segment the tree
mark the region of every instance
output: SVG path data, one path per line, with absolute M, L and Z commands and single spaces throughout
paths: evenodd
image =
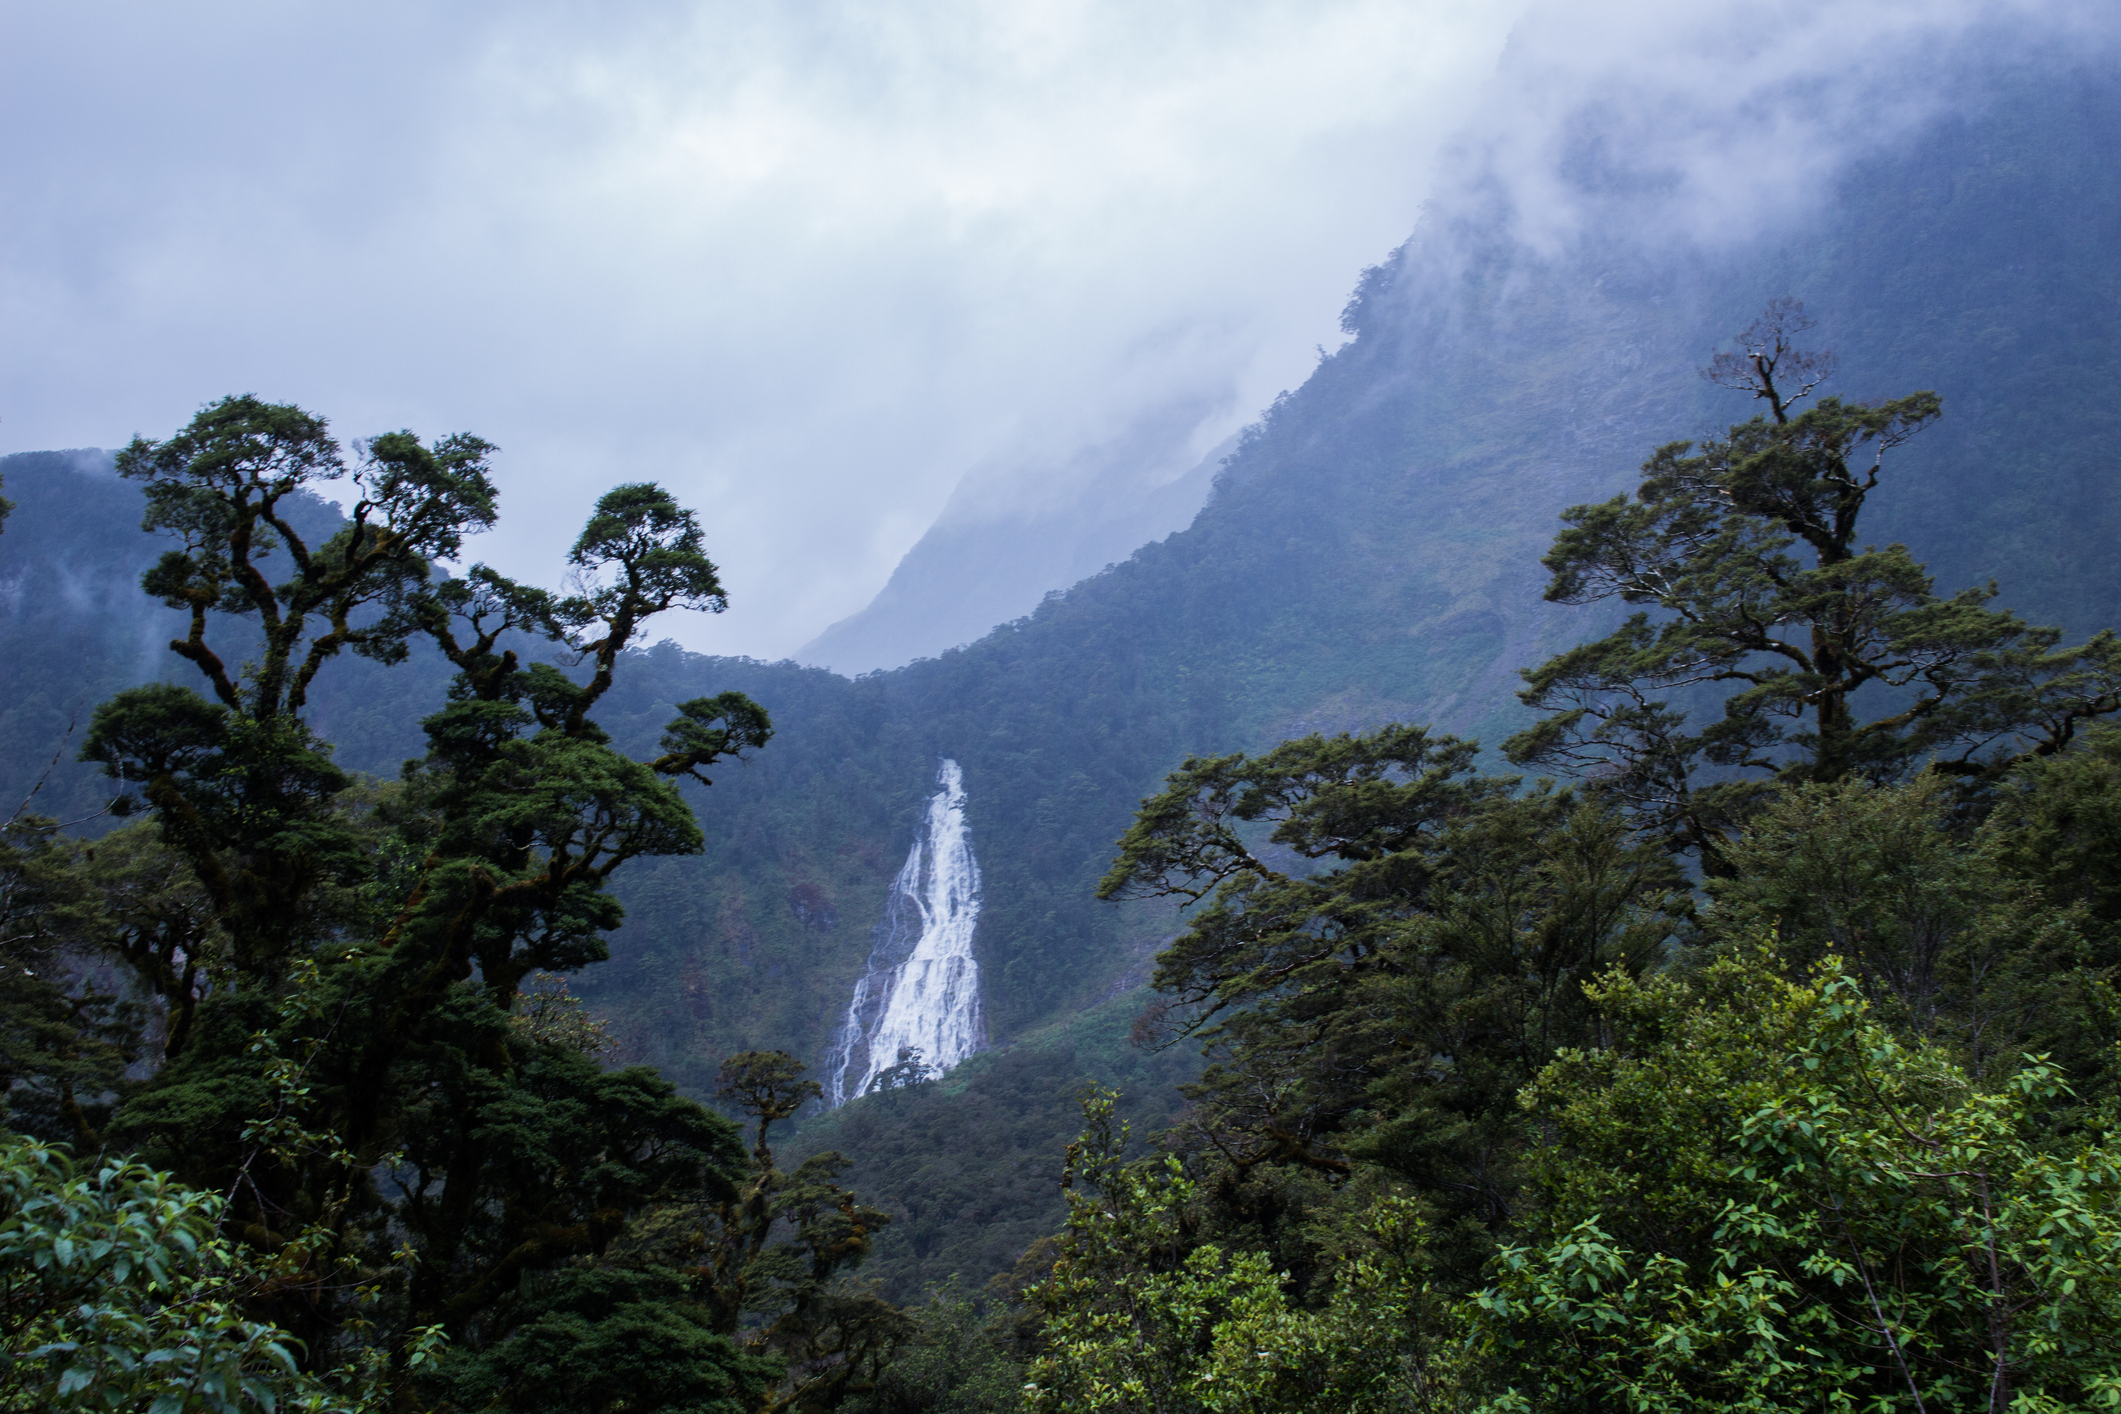
M 1175 898 L 1196 906 L 1185 931 L 1159 956 L 1154 985 L 1161 994 L 1139 1032 L 1152 1045 L 1199 1036 L 1212 1062 L 1190 1095 L 1185 1142 L 1225 1165 L 1219 1187 L 1231 1207 L 1285 1211 L 1288 1194 L 1247 1195 L 1246 1184 L 1277 1171 L 1306 1171 L 1338 1187 L 1364 1159 L 1417 1186 L 1474 1269 L 1485 1255 L 1486 1234 L 1509 1218 L 1523 1136 L 1513 1096 L 1562 1046 L 1581 1044 L 1593 1019 L 1579 986 L 1615 964 L 1636 972 L 1656 959 L 1687 908 L 1679 876 L 1659 850 L 1630 842 L 1626 822 L 1561 790 L 1512 794 L 1516 781 L 1473 774 L 1474 745 L 1396 725 L 1369 734 L 1289 741 L 1256 758 L 1239 755 L 1188 761 L 1142 809 L 1100 891 L 1107 897 Z
M 927 1305 L 907 1310 L 916 1328 L 907 1344 L 882 1368 L 872 1389 L 851 1399 L 845 1407 L 851 1414 L 997 1414 L 1022 1408 L 1025 1366 L 1008 1351 L 1004 1318 L 990 1314 L 952 1278 L 932 1293 Z
M 72 837 L 62 823 L 22 811 L 0 828 L 0 965 L 9 981 L 0 991 L 0 1112 L 9 1126 L 46 1140 L 100 1148 L 102 1130 L 116 1106 L 139 1087 L 135 1072 L 144 1063 L 184 1052 L 207 979 L 225 967 L 227 946 L 204 892 L 182 857 L 161 843 L 151 823 L 130 824 L 91 842 Z
M 48 1141 L 95 1144 L 112 1108 L 130 1087 L 125 1075 L 139 1057 L 149 1018 L 144 1007 L 76 965 L 76 958 L 95 955 L 102 944 L 114 942 L 102 891 L 86 886 L 91 853 L 59 833 L 58 822 L 20 812 L 0 829 L 0 993 L 0 1122 Z M 105 857 L 123 856 L 128 840 L 121 840 Z
M 534 1304 L 547 1324 L 587 1302 L 645 1301 L 644 1292 L 662 1289 L 673 1319 L 697 1330 L 687 1341 L 729 1343 L 759 1376 L 752 1408 L 767 1414 L 816 1414 L 871 1391 L 882 1368 L 915 1329 L 901 1312 L 847 1279 L 870 1253 L 874 1233 L 890 1220 L 833 1181 L 846 1165 L 839 1153 L 819 1153 L 784 1172 L 768 1143 L 773 1126 L 792 1117 L 821 1094 L 801 1063 L 783 1052 L 744 1052 L 723 1062 L 719 1094 L 755 1124 L 749 1165 L 697 1201 L 661 1206 L 599 1256 L 544 1286 Z M 517 1356 L 500 1355 L 486 1363 L 495 1370 L 521 1371 Z M 548 1389 L 510 1407 L 545 1408 Z
M 1880 1018 L 1914 1037 L 1949 1046 L 1976 1077 L 2013 1067 L 2028 1050 L 2049 1055 L 2075 1086 L 2103 1087 L 2116 1037 L 2111 997 L 2118 964 L 2105 921 L 2083 898 L 2076 874 L 2061 888 L 2029 833 L 2058 855 L 2070 852 L 2039 823 L 2057 806 L 2080 809 L 2079 748 L 2014 770 L 1995 785 L 1990 817 L 1972 832 L 1959 821 L 1948 779 L 1925 773 L 1900 786 L 1874 786 L 1860 779 L 1786 787 L 1724 852 L 1729 875 L 1706 882 L 1713 905 L 1703 914 L 1705 954 L 1747 952 L 1772 935 L 1780 957 L 1797 975 L 1810 976 L 1834 957 L 1856 978 Z
M 1703 373 L 1766 404 L 1766 413 L 1731 427 L 1725 440 L 1667 443 L 1646 462 L 1635 497 L 1569 508 L 1546 563 L 1552 603 L 1645 605 L 1611 633 L 1528 670 L 1522 700 L 1546 716 L 1504 744 L 1512 761 L 1582 773 L 1638 814 L 1645 826 L 1719 871 L 1721 846 L 1776 782 L 1898 779 L 1920 766 L 1991 779 L 2012 762 L 2061 750 L 2086 721 L 2121 709 L 2121 640 L 2104 631 L 2076 648 L 2061 647 L 2061 634 L 1990 607 L 1995 585 L 1942 596 L 1906 547 L 1862 544 L 1859 517 L 1885 474 L 1887 457 L 1942 415 L 1932 391 L 1870 405 L 1828 397 L 1797 410 L 1834 370 L 1832 358 L 1795 345 L 1811 324 L 1796 301 L 1780 299 Z M 1697 724 L 1696 709 L 1718 705 L 1721 715 Z
M 898 1051 L 894 1063 L 880 1070 L 870 1082 L 867 1093 L 879 1093 L 914 1088 L 931 1082 L 940 1073 L 937 1068 L 925 1062 L 921 1048 L 901 1046 Z
M 479 566 L 439 581 L 431 567 L 496 517 L 489 443 L 465 434 L 426 443 L 403 431 L 358 444 L 350 511 L 323 544 L 305 541 L 292 514 L 316 488 L 349 472 L 321 417 L 245 396 L 213 403 L 168 442 L 136 441 L 119 456 L 120 473 L 145 484 L 148 525 L 180 540 L 142 580 L 148 593 L 189 613 L 187 634 L 171 644 L 208 691 L 163 683 L 124 691 L 97 709 L 82 753 L 135 793 L 171 859 L 189 933 L 157 932 L 152 908 L 101 951 L 157 998 L 170 1023 L 142 1061 L 154 1070 L 94 1137 L 132 1143 L 191 1182 L 228 1195 L 222 1230 L 279 1261 L 276 1281 L 252 1294 L 248 1309 L 296 1335 L 312 1367 L 365 1343 L 402 1352 L 409 1331 L 437 1328 L 468 1352 L 506 1338 L 522 1315 L 510 1303 L 531 1275 L 605 1249 L 650 1205 L 724 1187 L 743 1157 L 733 1128 L 644 1067 L 605 1071 L 578 1036 L 515 1023 L 523 980 L 599 962 L 621 913 L 606 884 L 628 859 L 697 850 L 701 834 L 675 782 L 767 742 L 767 714 L 736 693 L 682 703 L 651 762 L 618 753 L 591 715 L 654 616 L 675 609 L 718 611 L 726 601 L 695 516 L 654 485 L 624 485 L 603 496 L 568 560 L 579 591 L 559 597 Z M 400 663 L 425 640 L 457 670 L 446 703 L 424 721 L 431 749 L 393 784 L 356 783 L 307 724 L 320 676 L 343 651 Z M 357 1318 L 352 1292 L 380 1283 L 386 1297 Z M 521 656 L 543 641 L 578 670 Z
M 2035 885 L 2047 906 L 2073 909 L 2101 967 L 2121 966 L 2121 728 L 2103 724 L 2082 735 L 2071 750 L 2025 762 L 2001 781 L 1983 828 L 1985 844 L 2002 869 Z
M 2048 1054 L 2087 1106 L 2113 1102 L 2121 1071 L 2113 1063 L 2121 1037 L 2121 730 L 2104 725 L 2082 735 L 2072 749 L 2023 764 L 2000 782 L 1977 838 L 1986 864 L 2011 883 L 2004 904 L 2015 905 L 2020 920 L 2056 918 L 2068 929 L 2044 929 L 2043 947 L 2021 951 L 2010 960 L 2007 995 L 1995 996 L 1990 1007 L 2009 1020 L 2020 1050 Z
M 707 1226 L 706 1281 L 724 1329 L 733 1330 L 741 1319 L 755 1322 L 746 1344 L 785 1360 L 791 1379 L 764 1408 L 772 1413 L 807 1414 L 836 1407 L 848 1395 L 867 1391 L 895 1349 L 911 1336 L 911 1324 L 901 1313 L 865 1290 L 848 1286 L 845 1277 L 869 1255 L 873 1234 L 891 1220 L 833 1182 L 847 1161 L 832 1151 L 811 1155 L 789 1172 L 779 1170 L 768 1142 L 770 1125 L 792 1116 L 822 1093 L 817 1082 L 802 1078 L 803 1065 L 783 1052 L 747 1052 L 731 1057 L 722 1067 L 721 1095 L 756 1122 L 748 1179 L 716 1204 Z M 782 1228 L 790 1234 L 785 1242 L 772 1240 Z

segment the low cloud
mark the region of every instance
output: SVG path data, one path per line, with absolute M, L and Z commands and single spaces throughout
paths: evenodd
M 1560 248 L 1620 201 L 1675 240 L 1721 240 L 1797 208 L 1822 171 L 1955 100 L 1933 78 L 1970 33 L 2104 33 L 2098 8 L 1940 0 L 1780 6 L 1764 31 L 1758 7 L 1670 3 L 1497 5 L 1341 0 L 1300 3 L 676 3 L 611 7 L 519 3 L 14 7 L 1 30 L 6 228 L 0 235 L 0 450 L 115 443 L 176 428 L 200 402 L 234 390 L 301 402 L 333 417 L 341 432 L 474 430 L 503 445 L 504 525 L 476 553 L 547 583 L 594 495 L 620 479 L 663 479 L 702 511 L 734 594 L 731 613 L 674 630 L 704 650 L 780 656 L 867 601 L 971 471 L 954 515 L 1011 516 L 1060 497 L 1050 470 L 1182 410 L 1193 427 L 1151 480 L 1210 448 L 1307 372 L 1357 274 L 1412 231 L 1424 200 L 1446 213 L 1488 202 L 1533 249 Z
M 1477 218 L 1536 256 L 1558 256 L 1584 237 L 1654 248 L 1718 250 L 1799 226 L 1832 194 L 1835 177 L 1848 163 L 1902 143 L 1939 116 L 1978 108 L 1989 82 L 2016 69 L 2112 63 L 2121 17 L 2111 6 L 2072 0 L 1800 0 L 1772 7 L 1659 0 L 1593 7 L 1542 0 L 1519 21 L 1491 82 L 1438 173 L 1431 209 L 1444 218 Z
M 1507 34 L 1509 12 L 1442 3 L 846 3 L 480 6 L 333 11 L 320 7 L 61 7 L 8 21 L 9 230 L 0 249 L 0 304 L 10 328 L 0 435 L 9 450 L 167 434 L 205 399 L 242 389 L 324 410 L 347 436 L 394 427 L 478 431 L 504 447 L 504 526 L 477 551 L 515 572 L 547 579 L 595 493 L 618 479 L 658 477 L 702 509 L 735 596 L 730 614 L 680 631 L 702 649 L 778 655 L 865 603 L 971 467 L 1106 440 L 1160 407 L 1202 406 L 1201 451 L 1306 372 L 1356 272 L 1412 228 L 1430 156 L 1477 92 Z

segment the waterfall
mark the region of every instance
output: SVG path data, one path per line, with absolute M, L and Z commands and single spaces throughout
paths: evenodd
M 984 1038 L 979 1005 L 978 969 L 971 945 L 981 904 L 979 871 L 969 841 L 962 774 L 955 760 L 944 759 L 937 778 L 941 789 L 929 800 L 923 829 L 893 885 L 865 973 L 858 981 L 836 1043 L 827 1062 L 826 1103 L 834 1108 L 865 1092 L 878 1074 L 895 1063 L 903 1048 L 917 1048 L 928 1065 L 944 1072 L 979 1049 Z

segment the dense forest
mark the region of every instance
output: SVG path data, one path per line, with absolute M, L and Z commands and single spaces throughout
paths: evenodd
M 1612 237 L 1544 266 L 1476 224 L 1433 224 L 1364 279 L 1344 318 L 1351 340 L 1244 438 L 1198 522 L 963 650 L 865 678 L 680 652 L 657 625 L 726 601 L 699 518 L 647 481 L 606 494 L 571 551 L 565 595 L 450 562 L 500 513 L 492 448 L 474 436 L 379 435 L 345 450 L 317 415 L 248 397 L 214 402 L 165 441 L 7 459 L 0 950 L 6 1145 L 0 1251 L 8 1408 L 594 1410 L 2081 1408 L 2121 1403 L 2121 1084 L 2121 649 L 2109 406 L 2119 206 L 2103 188 L 2054 204 L 2121 141 L 2109 86 L 2013 76 L 1908 151 L 1847 175 L 1801 240 L 1674 262 Z M 987 900 L 978 935 L 990 1049 L 940 1077 L 909 1056 L 867 1096 L 825 1112 L 818 1080 L 942 755 L 963 763 Z

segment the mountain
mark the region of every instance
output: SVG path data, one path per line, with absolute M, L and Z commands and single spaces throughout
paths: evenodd
M 748 1034 L 816 1054 L 866 952 L 867 929 L 876 921 L 943 757 L 963 768 L 973 839 L 986 875 L 981 954 L 989 976 L 989 1018 L 999 1041 L 1074 1012 L 1139 976 L 1160 919 L 1133 918 L 1087 898 L 1113 839 L 1160 776 L 1188 753 L 1252 748 L 1284 736 L 1405 717 L 1494 741 L 1517 721 L 1516 669 L 1596 628 L 1594 613 L 1542 604 L 1540 559 L 1563 507 L 1630 487 L 1636 466 L 1657 443 L 1749 415 L 1744 398 L 1704 383 L 1694 372 L 1771 297 L 1795 291 L 1819 314 L 1821 339 L 1840 352 L 1843 388 L 1856 396 L 1943 392 L 1946 419 L 1898 455 L 1871 513 L 1879 537 L 1909 542 L 1949 587 L 1997 577 L 2005 603 L 2078 634 L 2121 620 L 2121 561 L 2110 551 L 2121 498 L 2113 478 L 2116 412 L 2101 392 L 2121 359 L 2121 193 L 2104 174 L 2121 142 L 2121 107 L 2108 83 L 2090 80 L 2014 88 L 1975 114 L 1933 125 L 1913 148 L 1846 171 L 1826 208 L 1800 231 L 1776 242 L 1677 259 L 1618 241 L 1589 242 L 1563 260 L 1540 259 L 1462 231 L 1426 231 L 1365 278 L 1347 316 L 1353 338 L 1245 437 L 1193 523 L 964 648 L 853 682 L 817 670 L 660 651 L 634 681 L 663 701 L 706 686 L 734 686 L 758 696 L 780 715 L 777 741 L 701 805 L 718 840 L 706 856 L 646 870 L 621 964 L 601 974 L 629 1032 L 660 1063 L 712 1048 L 726 1025 L 661 1007 L 645 968 L 690 966 L 703 996 L 747 996 L 759 965 L 794 967 L 801 958 L 801 1004 L 749 998 L 736 1007 Z M 685 926 L 663 926 L 647 902 L 647 876 L 690 899 Z M 820 889 L 832 901 L 832 930 L 801 920 L 790 890 Z
M 2115 409 L 2101 391 L 2121 369 L 2121 187 L 2121 96 L 2104 76 L 2002 84 L 1986 103 L 1930 125 L 1912 145 L 1848 166 L 1806 222 L 1768 238 L 1708 252 L 1647 248 L 1624 233 L 1595 233 L 1558 258 L 1542 258 L 1473 224 L 1433 224 L 1366 277 L 1347 314 L 1352 339 L 1247 434 L 1194 522 L 967 647 L 852 683 L 807 669 L 666 655 L 671 682 L 741 687 L 782 712 L 783 736 L 701 805 L 716 838 L 702 859 L 661 861 L 636 878 L 615 962 L 584 983 L 639 1054 L 700 1085 L 711 1059 L 741 1038 L 821 1056 L 846 1004 L 941 756 L 959 762 L 987 895 L 978 943 L 994 1057 L 965 1066 L 928 1105 L 973 1110 L 1032 1070 L 1045 1076 L 1049 1177 L 1075 1078 L 1140 1064 L 1056 1041 L 1090 1008 L 1127 1006 L 1171 920 L 1094 903 L 1090 892 L 1136 802 L 1188 753 L 1255 748 L 1285 736 L 1409 718 L 1494 742 L 1517 724 L 1516 670 L 1600 629 L 1597 613 L 1544 605 L 1541 558 L 1564 506 L 1624 492 L 1653 446 L 1750 415 L 1746 402 L 1696 376 L 1711 351 L 1783 292 L 1806 299 L 1854 397 L 1940 389 L 1946 419 L 1897 455 L 1870 517 L 1879 541 L 1906 540 L 1949 587 L 1999 579 L 2005 603 L 2078 636 L 2121 621 Z M 931 1136 L 862 1120 L 859 1105 L 813 1127 L 806 1143 L 839 1143 L 862 1156 L 855 1178 L 962 1245 L 1005 1224 L 987 1213 L 992 1177 L 1037 1150 L 1009 1146 L 989 1165 Z M 894 1234 L 885 1241 L 886 1273 L 937 1276 L 950 1269 Z M 830 914 L 795 904 L 822 895 Z
M 894 667 L 974 641 L 1002 622 L 1032 611 L 1045 595 L 1078 583 L 1138 548 L 1188 525 L 1208 497 L 1216 471 L 1238 443 L 1233 435 L 1188 467 L 1187 445 L 1202 421 L 1202 409 L 1186 404 L 1142 420 L 1118 437 L 1060 456 L 1057 461 L 975 469 L 869 606 L 830 627 L 795 654 L 796 660 L 852 675 Z M 1038 496 L 1025 486 L 1060 488 Z M 994 493 L 1004 485 L 1015 491 L 1004 498 Z
M 1653 446 L 1750 415 L 1744 400 L 1698 379 L 1696 367 L 1777 294 L 1804 298 L 1854 397 L 1940 390 L 1945 420 L 1897 454 L 1871 512 L 1878 540 L 1904 539 L 1948 587 L 1998 578 L 2006 604 L 2078 636 L 2121 621 L 2115 384 L 2121 365 L 2121 96 L 2106 73 L 2045 72 L 1991 78 L 1909 141 L 1843 166 L 1800 217 L 1716 246 L 1647 239 L 1615 195 L 1609 221 L 1542 255 L 1478 212 L 1442 211 L 1362 281 L 1346 313 L 1349 341 L 1245 434 L 1192 521 L 962 648 L 854 680 L 820 668 L 690 655 L 669 644 L 635 656 L 602 719 L 623 746 L 646 751 L 677 700 L 734 687 L 769 706 L 778 732 L 769 748 L 694 796 L 709 840 L 700 856 L 650 861 L 620 876 L 629 920 L 578 987 L 612 1021 L 622 1060 L 649 1060 L 704 1097 L 723 1054 L 781 1046 L 820 1066 L 830 1053 L 945 760 L 957 762 L 983 891 L 975 942 L 989 1050 L 928 1087 L 864 1100 L 807 1124 L 800 1143 L 846 1147 L 856 1187 L 898 1209 L 878 1268 L 902 1294 L 956 1269 L 984 1275 L 1052 1219 L 1050 1176 L 1083 1078 L 1129 1087 L 1145 1126 L 1169 1111 L 1168 1085 L 1190 1062 L 1128 1050 L 1125 1025 L 1171 917 L 1147 906 L 1107 907 L 1090 894 L 1138 800 L 1188 754 L 1255 748 L 1289 735 L 1416 719 L 1493 743 L 1517 723 L 1516 670 L 1599 629 L 1597 613 L 1544 605 L 1539 561 L 1564 506 L 1621 493 Z M 9 781 L 33 775 L 73 698 L 151 666 L 147 607 L 63 584 L 121 582 L 120 483 L 94 483 L 111 508 L 65 520 L 66 505 L 94 476 L 49 456 L 0 466 L 20 510 L 0 538 L 0 644 L 25 728 L 6 727 Z M 385 683 L 347 671 L 319 713 L 357 736 L 345 758 L 376 770 L 411 750 L 379 725 L 439 687 L 417 667 Z M 978 556 L 939 531 L 926 571 L 909 557 L 907 605 L 957 582 L 934 566 Z M 847 645 L 892 643 L 887 604 Z M 72 641 L 102 645 L 86 674 L 68 659 Z

